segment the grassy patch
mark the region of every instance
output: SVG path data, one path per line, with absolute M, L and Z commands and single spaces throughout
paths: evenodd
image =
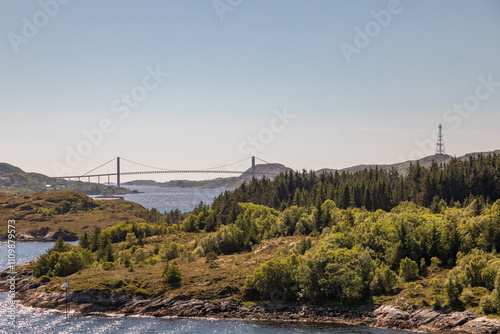
M 93 200 L 82 193 L 71 191 L 61 191 L 59 192 L 50 192 L 21 195 L 15 195 L 0 192 L 0 219 L 6 221 L 12 219 L 16 220 L 16 233 L 25 233 L 32 234 L 39 233 L 45 229 L 55 232 L 60 229 L 75 233 L 81 236 L 86 230 L 89 234 L 96 225 L 102 229 L 112 226 L 117 223 L 129 219 L 143 221 L 140 216 L 147 213 L 147 209 L 136 203 L 125 201 L 120 199 L 103 201 Z M 6 233 L 6 225 L 1 228 L 0 233 Z

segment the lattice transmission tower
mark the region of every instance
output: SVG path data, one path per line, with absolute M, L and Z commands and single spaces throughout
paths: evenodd
M 439 124 L 439 130 L 437 143 L 436 148 L 436 155 L 444 155 L 445 153 L 444 138 L 443 140 L 442 126 L 443 125 Z

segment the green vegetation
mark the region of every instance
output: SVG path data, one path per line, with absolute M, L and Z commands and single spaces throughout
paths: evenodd
M 179 286 L 182 280 L 182 274 L 180 269 L 176 262 L 171 263 L 167 262 L 162 272 L 162 280 L 166 283 L 171 285 L 172 286 Z
M 48 277 L 55 276 L 59 276 L 61 277 L 70 275 L 90 266 L 94 260 L 92 253 L 86 249 L 82 249 L 76 246 L 72 246 L 69 244 L 64 244 L 62 238 L 59 238 L 53 248 L 45 254 L 40 257 L 33 268 L 33 275 L 38 278 L 44 276 Z
M 379 209 L 387 211 L 408 200 L 420 206 L 433 207 L 434 214 L 447 204 L 454 206 L 458 203 L 463 206 L 467 206 L 477 199 L 474 214 L 479 214 L 485 202 L 493 202 L 500 199 L 500 155 L 490 154 L 485 156 L 471 157 L 467 160 L 452 159 L 444 166 L 433 162 L 429 168 L 421 167 L 418 163 L 409 165 L 408 174 L 400 175 L 395 168 L 387 172 L 382 169 L 366 169 L 352 173 L 341 172 L 317 174 L 313 172 L 289 172 L 279 175 L 272 181 L 266 178 L 259 180 L 255 179 L 231 192 L 227 192 L 216 199 L 212 205 L 219 223 L 225 223 L 234 214 L 238 203 L 247 202 L 264 205 L 280 210 L 294 206 L 319 208 L 328 199 L 333 200 L 342 210 L 350 207 L 365 208 L 372 211 Z M 319 215 L 326 214 L 320 210 Z
M 78 234 L 82 239 L 87 231 L 87 239 L 93 227 L 106 228 L 127 220 L 135 220 L 139 223 L 151 222 L 153 223 L 161 221 L 162 224 L 175 224 L 184 219 L 187 215 L 181 213 L 177 210 L 164 215 L 159 214 L 156 209 L 147 210 L 139 204 L 118 199 L 102 201 L 94 200 L 81 193 L 72 191 L 57 191 L 31 194 L 15 195 L 0 192 L 0 219 L 6 221 L 10 219 L 25 223 L 17 225 L 16 233 L 28 234 L 37 237 L 41 237 L 50 232 L 67 231 Z M 6 233 L 6 224 L 0 231 L 0 233 Z
M 282 174 L 273 181 L 262 179 L 243 184 L 233 192 L 221 195 L 211 208 L 201 204 L 188 214 L 173 212 L 163 215 L 153 210 L 138 211 L 136 216 L 104 228 L 97 227 L 83 237 L 80 246 L 70 248 L 60 242 L 34 266 L 36 277 L 51 280 L 46 289 L 56 289 L 60 281 L 56 276 L 73 273 L 73 286 L 76 291 L 88 289 L 113 289 L 146 296 L 179 295 L 215 300 L 229 296 L 246 302 L 301 303 L 324 305 L 354 305 L 370 303 L 409 303 L 416 306 L 434 308 L 475 309 L 486 314 L 500 314 L 500 203 L 497 186 L 500 163 L 498 156 L 480 157 L 463 162 L 451 160 L 451 166 L 412 167 L 408 176 L 400 176 L 375 170 L 367 170 L 348 175 L 297 173 Z M 361 206 L 356 205 L 355 194 L 359 185 L 370 193 Z M 74 267 L 66 268 L 67 259 L 78 254 L 82 258 Z M 494 186 L 485 188 L 489 182 Z

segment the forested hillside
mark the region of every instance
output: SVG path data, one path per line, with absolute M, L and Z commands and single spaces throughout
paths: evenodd
M 482 202 L 493 202 L 500 198 L 500 155 L 490 154 L 485 156 L 471 157 L 467 160 L 452 159 L 449 163 L 440 165 L 434 163 L 428 168 L 421 167 L 418 163 L 410 166 L 407 174 L 401 175 L 394 169 L 390 171 L 379 169 L 367 169 L 353 173 L 343 172 L 317 174 L 313 172 L 288 172 L 277 177 L 273 180 L 266 179 L 254 180 L 241 186 L 232 192 L 227 192 L 215 200 L 212 206 L 222 220 L 237 213 L 237 203 L 244 202 L 266 205 L 278 210 L 282 210 L 294 205 L 307 207 L 313 206 L 319 209 L 322 203 L 328 199 L 333 200 L 340 208 L 345 209 L 349 207 L 364 208 L 371 210 L 381 209 L 386 211 L 390 210 L 402 202 L 409 201 L 425 207 L 436 206 L 440 200 L 444 200 L 450 206 L 468 206 L 476 197 Z
M 186 296 L 216 301 L 230 296 L 242 302 L 301 303 L 327 305 L 391 304 L 406 303 L 418 307 L 474 309 L 487 314 L 500 314 L 500 201 L 498 197 L 499 156 L 490 155 L 463 161 L 454 160 L 446 166 L 434 165 L 428 169 L 414 165 L 406 177 L 373 169 L 350 174 L 286 173 L 273 180 L 255 180 L 217 198 L 212 208 L 201 204 L 190 213 L 181 215 L 176 210 L 163 215 L 153 209 L 142 215 L 143 219 L 129 219 L 113 226 L 84 233 L 79 246 L 63 246 L 62 242 L 33 266 L 35 276 L 50 285 L 46 289 L 56 289 L 61 283 L 60 277 L 71 275 L 75 291 L 112 288 L 127 294 L 141 294 L 147 297 L 172 296 Z

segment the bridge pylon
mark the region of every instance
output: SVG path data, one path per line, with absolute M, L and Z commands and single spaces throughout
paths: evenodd
M 255 156 L 252 156 L 252 178 L 255 178 L 256 176 L 255 160 Z
M 120 157 L 117 157 L 117 187 L 120 188 Z

